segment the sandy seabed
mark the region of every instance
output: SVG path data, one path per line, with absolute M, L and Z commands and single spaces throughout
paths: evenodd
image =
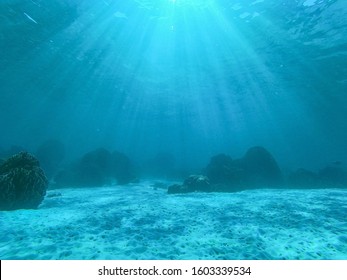
M 0 259 L 172 259 L 184 260 L 195 259 L 209 259 L 213 260 L 234 259 L 347 259 L 347 189 L 293 190 L 286 189 L 276 190 L 266 189 L 246 191 L 234 193 L 197 193 L 168 195 L 165 189 L 153 187 L 153 182 L 146 182 L 125 186 L 107 186 L 95 188 L 70 188 L 48 191 L 45 200 L 37 210 L 0 211 Z

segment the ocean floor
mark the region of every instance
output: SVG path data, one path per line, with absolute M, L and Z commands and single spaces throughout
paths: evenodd
M 306 190 L 256 190 L 233 193 L 199 193 L 168 195 L 165 188 L 153 188 L 153 182 L 147 182 L 126 186 L 107 186 L 99 188 L 71 188 L 48 191 L 46 198 L 38 210 L 0 211 L 0 259 L 177 259 L 181 260 L 194 259 L 347 259 L 347 190 L 334 189 Z

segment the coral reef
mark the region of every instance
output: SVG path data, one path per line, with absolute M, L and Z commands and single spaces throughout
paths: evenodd
M 48 181 L 43 171 L 40 167 L 39 162 L 34 156 L 26 152 L 22 152 L 11 157 L 2 163 L 0 167 L 0 210 L 31 209 L 37 208 L 44 198 L 48 184 Z

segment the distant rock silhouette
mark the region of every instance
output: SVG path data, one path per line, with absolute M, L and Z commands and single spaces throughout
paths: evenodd
M 261 185 L 269 187 L 274 186 L 279 186 L 282 182 L 282 175 L 279 167 L 276 161 L 270 153 L 265 148 L 258 146 L 249 149 L 246 154 L 243 158 L 239 160 L 239 167 L 245 170 L 247 184 L 260 186 Z
M 243 169 L 234 162 L 230 156 L 223 154 L 219 154 L 212 157 L 208 165 L 205 170 L 205 173 L 210 180 L 214 184 L 228 184 L 232 182 L 235 184 L 240 183 L 243 179 L 245 175 Z
M 9 158 L 0 165 L 0 210 L 31 209 L 37 208 L 44 198 L 48 185 L 48 181 L 43 171 L 40 167 L 39 162 L 34 156 L 26 152 L 22 152 Z
M 135 179 L 135 171 L 133 165 L 127 156 L 121 153 L 116 151 L 112 153 L 103 148 L 99 148 L 84 155 L 78 160 L 60 172 L 55 177 L 56 184 L 59 186 L 99 186 L 110 183 L 114 180 L 116 180 L 118 184 L 125 184 L 130 182 Z
M 105 184 L 110 183 L 111 176 L 110 174 L 112 169 L 111 158 L 111 153 L 105 149 L 101 148 L 87 153 L 79 160 L 75 166 L 75 172 L 76 172 L 75 176 L 76 184 L 81 185 L 90 186 L 101 185 Z
M 277 163 L 271 154 L 263 147 L 256 146 L 249 149 L 243 158 L 233 160 L 228 156 L 222 153 L 211 158 L 210 162 L 204 171 L 214 186 L 214 189 L 218 191 L 234 191 L 244 189 L 259 187 L 270 187 L 279 186 L 282 182 L 282 174 Z
M 300 168 L 288 176 L 288 187 L 293 188 L 291 187 L 306 188 L 332 188 L 330 187 L 340 188 L 342 187 L 347 188 L 347 172 L 341 167 L 341 163 L 337 164 L 333 163 L 320 170 L 319 172 L 315 172 Z
M 273 157 L 265 148 L 256 146 L 249 149 L 243 158 L 234 160 L 229 155 L 221 154 L 212 157 L 208 165 L 204 170 L 204 174 L 207 176 L 197 175 L 193 175 L 186 179 L 182 185 L 174 185 L 169 187 L 168 192 L 169 194 L 180 193 L 184 193 L 197 191 L 206 192 L 214 191 L 219 192 L 228 192 L 265 187 L 279 187 L 283 183 L 282 174 L 278 165 Z

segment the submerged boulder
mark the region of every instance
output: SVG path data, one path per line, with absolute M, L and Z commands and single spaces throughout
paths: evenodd
M 206 192 L 212 191 L 210 182 L 208 177 L 201 175 L 191 175 L 186 179 L 185 179 L 183 184 L 181 185 L 177 184 L 170 186 L 169 185 L 168 192 L 169 194 L 182 193 L 197 192 L 195 191 Z
M 230 192 L 263 187 L 278 187 L 282 182 L 282 175 L 277 163 L 270 153 L 265 149 L 261 147 L 254 147 L 249 149 L 243 158 L 233 160 L 228 156 L 224 154 L 220 154 L 212 157 L 209 164 L 204 170 L 205 175 L 191 175 L 180 185 L 176 184 L 169 187 L 167 192 L 170 194 L 178 193 L 201 192 L 209 192 L 213 191 L 218 192 Z
M 316 172 L 314 172 L 301 168 L 292 173 L 288 177 L 288 181 L 289 187 L 310 188 L 343 188 L 347 188 L 347 172 L 339 165 L 333 164 L 332 166 L 331 164 Z
M 39 162 L 34 156 L 26 152 L 22 152 L 11 157 L 0 165 L 0 210 L 31 209 L 36 209 L 44 198 L 48 184 L 48 181 L 43 171 L 40 167 Z
M 213 184 L 228 184 L 231 182 L 236 183 L 244 177 L 244 170 L 237 166 L 236 162 L 232 160 L 230 156 L 223 154 L 219 154 L 212 157 L 209 164 L 205 169 L 206 176 L 210 179 Z
M 185 193 L 189 193 L 194 191 L 191 190 L 186 186 L 182 184 L 175 184 L 168 187 L 168 194 L 172 194 Z
M 232 160 L 229 156 L 222 154 L 217 155 L 211 158 L 210 162 L 203 172 L 209 177 L 211 182 L 214 186 L 213 189 L 217 191 L 235 191 L 243 189 L 262 187 L 268 187 L 279 186 L 282 182 L 282 174 L 276 161 L 270 153 L 265 148 L 258 146 L 250 148 L 246 153 L 245 156 L 239 159 Z
M 259 185 L 268 186 L 277 186 L 282 183 L 282 176 L 281 171 L 276 161 L 269 151 L 262 147 L 258 146 L 250 148 L 245 155 L 239 162 L 240 167 L 244 169 L 247 177 L 247 181 L 250 185 L 254 185 L 259 186 Z
M 193 191 L 210 191 L 211 189 L 211 185 L 208 177 L 201 175 L 192 175 L 185 179 L 184 181 L 184 185 L 188 187 L 188 189 L 189 189 Z

